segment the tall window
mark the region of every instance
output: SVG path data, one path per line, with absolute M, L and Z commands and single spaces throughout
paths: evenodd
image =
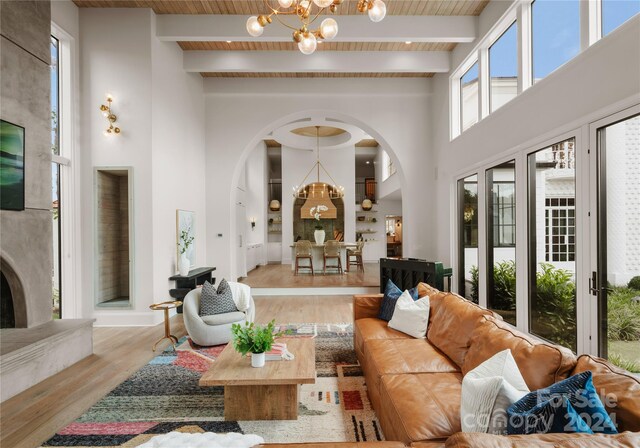
M 516 266 L 515 251 L 516 240 L 515 236 L 516 220 L 516 184 L 515 161 L 513 160 L 497 166 L 486 171 L 487 233 L 487 307 L 502 315 L 505 321 L 516 326 Z
M 458 290 L 459 294 L 477 303 L 478 303 L 478 289 L 477 285 L 478 279 L 478 182 L 477 175 L 472 175 L 458 181 L 458 204 L 459 240 Z
M 534 83 L 546 76 L 578 54 L 580 50 L 580 0 L 535 0 L 532 5 L 532 66 Z
M 61 300 L 61 216 L 60 185 L 60 165 L 55 159 L 52 163 L 52 211 L 53 257 L 52 280 L 52 311 L 54 320 L 62 317 Z M 60 54 L 60 43 L 55 37 L 51 36 L 50 50 L 51 52 L 51 146 L 53 156 L 60 156 L 60 68 L 59 64 Z
M 529 155 L 528 162 L 529 258 L 529 326 L 531 332 L 555 343 L 577 350 L 576 300 L 575 272 L 576 268 L 575 221 L 575 198 L 574 139 L 569 139 L 538 151 Z
M 463 131 L 478 122 L 479 106 L 478 73 L 478 63 L 476 62 L 460 79 L 460 93 L 461 130 Z
M 489 49 L 490 94 L 490 109 L 492 113 L 517 95 L 518 79 L 518 60 L 517 37 L 517 25 L 515 21 L 495 42 Z
M 635 15 L 640 13 L 640 1 L 636 0 L 602 0 L 602 36 L 605 36 Z

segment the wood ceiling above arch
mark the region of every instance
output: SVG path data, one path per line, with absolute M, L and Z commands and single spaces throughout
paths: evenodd
M 93 8 L 150 8 L 157 14 L 245 14 L 250 15 L 259 13 L 264 10 L 263 0 L 128 0 L 73 0 L 78 7 Z M 387 15 L 471 15 L 475 16 L 479 15 L 489 2 L 489 0 L 392 0 L 387 3 Z M 357 15 L 357 0 L 345 0 L 338 10 L 337 15 Z

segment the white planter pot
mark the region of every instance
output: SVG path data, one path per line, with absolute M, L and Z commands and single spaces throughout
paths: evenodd
M 264 352 L 262 353 L 252 353 L 251 356 L 251 363 L 252 367 L 257 368 L 264 367 L 265 363 L 265 354 Z
M 182 276 L 188 276 L 190 269 L 190 260 L 187 258 L 186 253 L 182 253 L 179 262 L 179 274 Z
M 316 244 L 323 244 L 325 239 L 325 231 L 323 230 L 315 230 L 314 235 Z

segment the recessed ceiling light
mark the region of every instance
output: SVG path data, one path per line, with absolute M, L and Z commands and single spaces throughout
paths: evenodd
M 370 161 L 368 160 L 367 159 L 366 164 L 370 164 Z
M 228 43 L 232 43 L 232 41 L 230 40 L 225 41 Z
M 410 45 L 412 42 L 413 41 L 405 41 L 405 44 Z

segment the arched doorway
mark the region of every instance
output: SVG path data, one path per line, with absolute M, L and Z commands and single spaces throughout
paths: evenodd
M 355 117 L 335 111 L 317 110 L 307 110 L 284 116 L 263 127 L 249 142 L 245 147 L 234 169 L 230 191 L 229 211 L 230 223 L 230 231 L 229 250 L 231 277 L 237 279 L 238 267 L 238 251 L 242 244 L 241 223 L 238 219 L 237 207 L 239 203 L 238 198 L 238 186 L 242 172 L 249 156 L 260 142 L 273 136 L 274 132 L 282 128 L 320 126 L 349 127 L 361 130 L 363 135 L 367 135 L 378 143 L 380 149 L 386 153 L 395 166 L 400 191 L 405 187 L 406 181 L 401 164 L 396 153 L 382 134 L 365 122 Z M 343 144 L 342 137 L 338 135 L 333 137 L 336 141 L 336 145 Z M 412 229 L 408 228 L 404 231 L 405 241 L 407 241 Z M 407 209 L 401 213 L 406 217 L 412 213 Z M 410 250 L 406 250 L 405 256 L 410 256 Z M 283 196 L 287 192 L 283 187 Z

